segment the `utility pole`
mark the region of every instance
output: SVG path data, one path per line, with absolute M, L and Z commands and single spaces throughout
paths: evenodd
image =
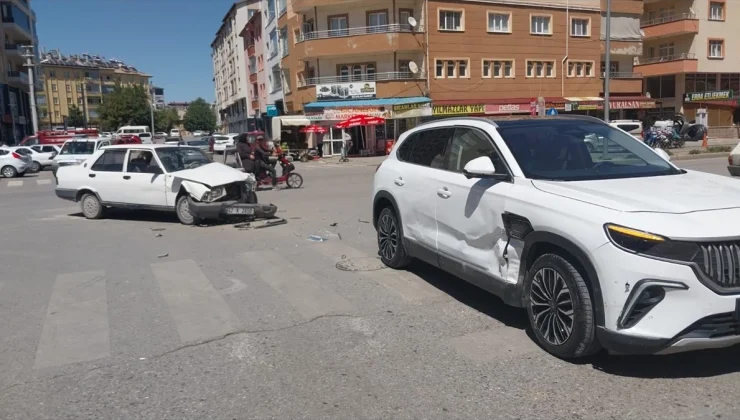
M 604 121 L 609 123 L 610 119 L 610 72 L 610 61 L 611 21 L 611 0 L 607 0 L 606 5 L 607 9 L 606 14 L 606 26 L 605 31 L 606 35 L 605 50 L 606 48 L 605 59 L 604 96 Z
M 86 129 L 88 128 L 88 121 L 86 97 L 86 90 L 88 78 L 83 75 L 81 88 L 82 94 L 82 100 L 83 124 L 83 128 Z
M 35 96 L 35 89 L 33 69 L 34 65 L 33 61 L 34 57 L 33 46 L 23 46 L 23 55 L 26 59 L 25 65 L 28 69 L 29 89 L 29 100 L 33 132 L 35 135 L 38 130 L 38 117 Z
M 150 102 L 151 124 L 151 129 L 152 141 L 155 131 L 154 108 L 155 104 L 154 99 L 155 95 L 154 94 L 154 87 L 152 81 L 150 80 L 149 90 L 150 96 Z

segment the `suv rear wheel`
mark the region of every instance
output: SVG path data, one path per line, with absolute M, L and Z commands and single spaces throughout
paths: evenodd
M 377 236 L 379 253 L 382 261 L 386 266 L 396 269 L 401 269 L 409 265 L 411 258 L 407 254 L 402 241 L 403 236 L 402 227 L 394 210 L 389 207 L 385 207 L 380 213 L 377 224 Z
M 537 259 L 527 273 L 524 284 L 523 302 L 528 314 L 531 327 L 540 345 L 553 355 L 566 359 L 578 358 L 596 353 L 599 349 L 595 334 L 596 327 L 591 297 L 585 281 L 576 268 L 566 259 L 556 254 L 544 254 Z

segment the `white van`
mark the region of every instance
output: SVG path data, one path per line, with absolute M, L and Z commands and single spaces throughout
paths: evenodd
M 124 126 L 120 128 L 115 132 L 115 137 L 118 138 L 122 135 L 130 134 L 135 135 L 142 133 L 149 132 L 149 126 Z

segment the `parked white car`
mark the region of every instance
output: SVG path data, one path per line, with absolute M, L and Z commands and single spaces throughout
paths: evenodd
M 420 125 L 402 134 L 387 159 L 377 169 L 374 180 L 373 218 L 381 259 L 388 267 L 403 268 L 413 258 L 421 259 L 501 297 L 509 305 L 525 308 L 536 340 L 549 352 L 561 358 L 576 358 L 595 353 L 602 347 L 617 353 L 664 354 L 697 349 L 725 347 L 740 343 L 740 239 L 740 228 L 733 222 L 740 218 L 740 183 L 728 177 L 679 169 L 662 155 L 628 134 L 593 117 L 523 117 L 511 119 L 452 118 Z M 583 139 L 592 134 L 621 149 L 606 159 L 588 152 Z
M 35 173 L 41 171 L 44 167 L 51 166 L 53 157 L 56 155 L 56 152 L 39 152 L 31 147 L 21 146 L 10 146 L 2 148 L 18 153 L 23 156 L 30 158 L 31 162 L 28 168 L 28 173 Z
M 182 224 L 191 225 L 201 220 L 228 218 L 273 217 L 277 209 L 274 205 L 261 205 L 257 203 L 254 176 L 220 163 L 213 162 L 199 148 L 183 146 L 126 144 L 106 147 L 96 152 L 83 164 L 58 168 L 56 195 L 63 199 L 80 202 L 83 214 L 89 219 L 103 218 L 105 208 L 145 209 L 175 211 Z
M 6 149 L 0 149 L 0 173 L 3 177 L 10 178 L 18 176 L 23 176 L 26 172 L 31 164 L 31 158 Z
M 153 142 L 153 137 L 151 133 L 147 132 L 145 132 L 137 134 L 138 136 L 141 140 L 143 144 L 152 144 Z
M 53 158 L 52 165 L 52 171 L 55 176 L 60 167 L 72 165 L 78 165 L 86 160 L 101 148 L 111 144 L 111 140 L 106 138 L 80 138 L 66 141 L 63 145 L 58 155 Z
M 230 149 L 234 149 L 236 146 L 236 140 L 235 140 L 239 133 L 230 133 L 223 135 L 214 135 L 214 152 L 219 153 L 224 153 L 225 150 Z

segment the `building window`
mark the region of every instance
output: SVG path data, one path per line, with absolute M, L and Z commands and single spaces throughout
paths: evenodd
M 654 98 L 671 98 L 676 96 L 676 76 L 674 75 L 667 76 L 649 77 L 645 79 L 645 83 L 646 91 Z M 699 86 L 697 82 L 697 91 L 705 91 L 705 89 L 699 90 Z M 710 90 L 716 90 L 715 88 Z
M 65 71 L 64 74 L 64 78 L 66 79 L 70 79 L 70 73 L 69 71 Z
M 531 26 L 530 30 L 531 34 L 544 35 L 552 35 L 551 21 L 552 17 L 548 15 L 531 15 Z
M 345 64 L 338 66 L 337 71 L 342 82 L 369 80 L 376 80 L 376 63 L 357 63 L 355 64 Z
M 436 77 L 441 78 L 470 78 L 469 67 L 469 59 L 436 59 Z
M 55 118 L 60 118 L 60 111 L 56 111 L 54 112 Z
M 72 104 L 72 98 L 68 97 L 67 100 L 67 104 L 70 105 Z
M 483 60 L 482 77 L 485 78 L 514 78 L 514 60 Z
M 375 65 L 373 64 L 367 64 L 365 70 L 366 75 L 367 73 L 368 79 L 369 79 L 373 80 L 376 72 Z
M 347 36 L 349 35 L 348 26 L 348 17 L 347 13 L 342 15 L 336 15 L 328 16 L 329 37 Z
M 709 20 L 720 21 L 724 21 L 725 3 L 721 2 L 710 1 L 709 6 Z
M 488 11 L 488 32 L 493 33 L 511 33 L 511 28 L 510 24 L 511 20 L 511 13 L 493 12 Z
M 56 83 L 52 83 L 52 91 L 55 92 L 57 91 L 57 85 Z
M 280 67 L 279 65 L 275 65 L 272 69 L 272 92 L 275 92 L 282 89 L 282 83 L 280 71 Z
M 724 58 L 724 40 L 720 39 L 709 39 L 708 44 L 709 48 L 708 49 L 709 54 L 708 55 L 709 58 L 715 58 L 719 59 Z
M 619 72 L 619 62 L 617 61 L 610 61 L 610 74 L 620 73 Z M 601 64 L 601 68 L 603 72 L 605 72 L 606 66 L 606 62 L 602 61 Z
M 78 100 L 78 105 L 82 106 L 83 104 L 83 100 L 84 99 L 80 98 Z
M 370 28 L 370 32 L 375 32 L 382 31 L 388 24 L 388 10 L 376 10 L 374 11 L 368 11 L 366 14 L 366 26 Z
M 449 10 L 439 9 L 438 17 L 439 19 L 439 30 L 446 31 L 464 31 L 463 11 L 459 10 Z
M 53 104 L 55 105 L 59 105 L 59 99 L 58 97 L 54 97 L 53 100 Z
M 571 36 L 576 37 L 590 37 L 590 18 L 571 18 Z
M 49 77 L 51 78 L 55 78 L 56 77 L 55 75 L 55 71 L 50 71 L 49 73 Z
M 72 91 L 71 86 L 72 85 L 67 84 L 66 87 L 66 92 L 70 92 Z
M 568 61 L 568 77 L 572 77 L 585 78 L 594 77 L 593 70 L 594 63 L 590 61 Z
M 398 71 L 402 73 L 409 73 L 410 71 L 409 64 L 411 60 L 399 60 L 398 63 Z
M 527 69 L 526 73 L 527 77 L 544 78 L 551 78 L 555 77 L 555 61 L 526 60 Z
M 660 44 L 659 47 L 659 57 L 667 58 L 671 58 L 674 56 L 675 50 L 675 44 L 673 43 L 668 43 L 664 44 Z
M 414 16 L 413 9 L 411 9 L 399 8 L 398 12 L 399 16 L 399 24 L 403 26 L 400 27 L 407 29 L 410 29 L 409 26 L 408 19 Z

